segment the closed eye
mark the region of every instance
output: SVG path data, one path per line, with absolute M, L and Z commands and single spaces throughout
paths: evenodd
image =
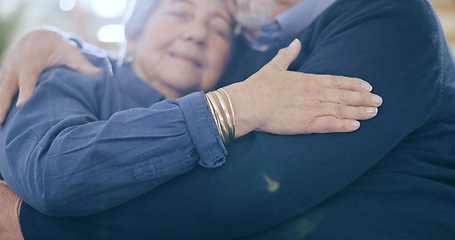
M 172 11 L 168 13 L 170 14 L 170 15 L 178 18 L 187 19 L 190 17 L 190 14 L 186 12 L 180 11 Z
M 215 18 L 211 20 L 210 27 L 211 31 L 212 31 L 216 34 L 226 39 L 229 39 L 231 30 L 230 24 L 224 19 L 219 17 L 215 17 Z

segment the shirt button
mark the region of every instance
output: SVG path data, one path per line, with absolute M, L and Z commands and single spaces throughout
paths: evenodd
M 190 156 L 194 158 L 198 156 L 198 155 L 197 151 L 193 150 L 191 151 L 190 152 Z

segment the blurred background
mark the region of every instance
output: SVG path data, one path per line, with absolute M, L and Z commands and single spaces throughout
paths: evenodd
M 88 42 L 102 47 L 115 52 L 120 49 L 120 44 L 123 39 L 123 30 L 121 25 L 129 0 L 42 0 L 38 1 L 34 0 L 0 0 L 0 63 L 5 56 L 8 48 L 12 42 L 29 30 L 48 25 L 57 27 L 67 32 L 72 32 L 79 35 Z M 453 49 L 455 49 L 455 0 L 431 0 L 437 12 L 447 36 Z
M 121 25 L 130 0 L 22 0 L 0 0 L 0 62 L 6 56 L 9 46 L 19 37 L 30 30 L 45 26 L 54 26 L 67 32 L 76 33 L 89 43 L 97 45 L 112 51 L 118 51 L 123 40 L 123 29 Z

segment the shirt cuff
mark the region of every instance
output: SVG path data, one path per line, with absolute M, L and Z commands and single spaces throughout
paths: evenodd
M 63 226 L 58 222 L 58 218 L 54 217 L 50 217 L 39 212 L 28 205 L 24 202 L 22 202 L 20 213 L 20 224 L 23 237 L 27 240 L 62 240 L 69 239 L 65 232 Z
M 210 168 L 218 167 L 224 164 L 226 159 L 227 151 L 218 132 L 215 121 L 208 106 L 203 92 L 196 92 L 198 93 L 193 93 L 177 100 L 179 105 L 181 108 L 188 128 L 189 134 L 198 153 L 200 158 L 198 164 L 205 167 Z

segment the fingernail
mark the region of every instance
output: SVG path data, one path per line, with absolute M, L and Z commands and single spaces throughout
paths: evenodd
M 367 108 L 366 109 L 367 113 L 376 113 L 377 112 L 377 108 L 369 107 Z
M 371 91 L 372 90 L 372 86 L 366 83 L 363 83 L 362 86 L 365 90 Z
M 294 39 L 290 45 L 291 48 L 295 48 L 296 47 L 299 40 L 298 39 Z
M 356 121 L 351 121 L 351 126 L 354 128 L 358 128 L 360 126 L 360 122 Z
M 25 98 L 19 97 L 16 103 L 16 107 L 19 107 L 23 105 L 24 99 Z
M 382 103 L 382 98 L 378 96 L 373 96 L 372 99 L 373 103 L 379 104 Z

